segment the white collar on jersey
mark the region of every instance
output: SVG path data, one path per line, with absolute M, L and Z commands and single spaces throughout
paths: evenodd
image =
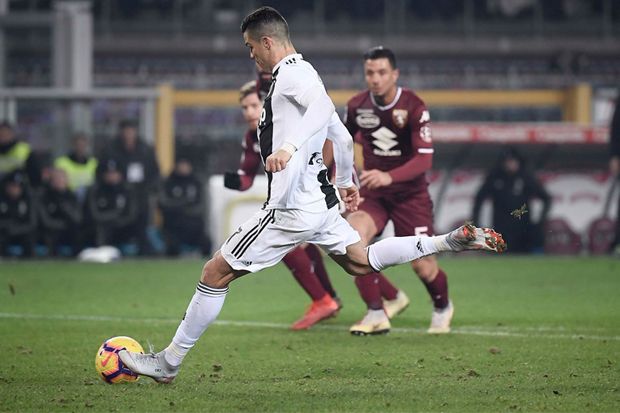
M 272 70 L 272 73 L 276 73 L 276 72 L 282 64 L 286 63 L 293 62 L 297 59 L 302 60 L 303 56 L 299 53 L 295 53 L 289 55 L 285 57 L 274 66 Z
M 377 107 L 379 109 L 383 111 L 393 108 L 398 101 L 400 97 L 402 92 L 402 88 L 398 86 L 397 92 L 393 101 L 387 105 L 386 106 L 382 106 L 378 105 L 374 98 L 373 94 L 369 92 L 373 105 Z

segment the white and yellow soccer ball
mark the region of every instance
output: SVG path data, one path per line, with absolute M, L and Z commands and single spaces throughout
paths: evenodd
M 118 354 L 119 351 L 125 349 L 132 352 L 145 353 L 142 347 L 137 341 L 130 337 L 122 336 L 118 336 L 105 340 L 99 349 L 96 355 L 95 364 L 96 369 L 100 377 L 106 382 L 112 384 L 124 382 L 133 382 L 138 380 L 139 376 L 127 368 L 122 362 Z

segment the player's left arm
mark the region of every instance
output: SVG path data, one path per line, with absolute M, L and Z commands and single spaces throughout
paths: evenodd
M 243 151 L 241 157 L 239 168 L 236 172 L 226 172 L 224 176 L 224 187 L 235 190 L 244 191 L 250 188 L 253 184 L 258 168 L 261 163 L 260 154 L 254 148 L 253 134 L 248 132 L 245 136 L 242 145 Z
M 297 128 L 291 131 L 282 147 L 267 157 L 265 164 L 266 172 L 278 172 L 284 169 L 292 156 L 305 142 L 327 125 L 335 111 L 334 105 L 319 78 L 310 78 L 306 76 L 299 76 L 301 72 L 295 71 L 282 73 L 278 80 L 284 95 L 306 109 L 304 114 Z
M 347 210 L 352 211 L 356 211 L 360 201 L 358 189 L 353 182 L 354 167 L 353 156 L 353 139 L 348 130 L 341 121 L 338 115 L 334 111 L 328 125 L 328 139 L 333 143 L 334 151 L 334 159 L 336 166 L 336 185 L 339 190 L 341 197 L 345 203 Z

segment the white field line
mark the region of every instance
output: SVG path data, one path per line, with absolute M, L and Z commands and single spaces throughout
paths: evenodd
M 508 337 L 554 339 L 609 341 L 620 341 L 620 336 L 593 335 L 570 332 L 565 327 L 513 328 L 502 326 L 495 327 L 472 326 L 454 327 L 451 334 L 497 337 Z M 152 324 L 177 324 L 181 319 L 163 318 L 137 318 L 104 316 L 37 314 L 15 313 L 0 312 L 0 319 L 17 319 L 72 321 L 115 322 L 132 322 Z M 290 324 L 253 321 L 218 320 L 214 324 L 224 326 L 259 328 L 290 329 Z M 421 328 L 393 327 L 390 332 L 404 334 L 425 333 L 427 329 Z M 348 327 L 341 325 L 316 325 L 313 329 L 338 331 L 342 332 L 347 331 Z M 549 331 L 566 331 L 566 333 L 549 333 Z

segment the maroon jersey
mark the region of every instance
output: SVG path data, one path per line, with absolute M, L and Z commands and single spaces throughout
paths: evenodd
M 363 146 L 364 170 L 376 169 L 390 173 L 393 180 L 391 185 L 378 189 L 381 193 L 405 195 L 427 191 L 428 185 L 425 174 L 431 167 L 433 150 L 430 127 L 430 115 L 424 103 L 412 90 L 398 87 L 394 101 L 384 106 L 378 106 L 369 90 L 362 92 L 350 99 L 347 105 L 344 122 L 355 141 Z
M 238 172 L 240 177 L 240 186 L 239 190 L 244 191 L 250 188 L 257 173 L 262 163 L 258 138 L 256 130 L 248 130 L 245 135 L 242 143 L 243 151 Z

